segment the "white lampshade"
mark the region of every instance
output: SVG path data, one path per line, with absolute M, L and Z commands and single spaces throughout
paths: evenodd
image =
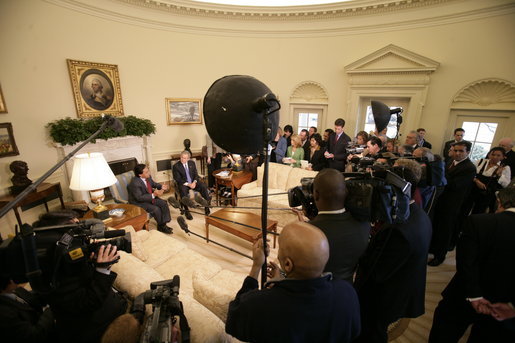
M 88 191 L 100 189 L 113 185 L 117 180 L 105 159 L 102 153 L 87 153 L 75 156 L 71 180 L 70 185 L 70 189 L 80 191 Z

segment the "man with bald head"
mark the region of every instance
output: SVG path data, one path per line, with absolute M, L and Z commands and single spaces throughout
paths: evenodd
M 360 222 L 353 218 L 351 214 L 345 210 L 344 204 L 347 194 L 345 180 L 343 174 L 337 170 L 328 168 L 320 171 L 314 179 L 313 192 L 315 203 L 319 211 L 318 214 L 310 223 L 318 227 L 327 237 L 330 247 L 330 255 L 324 271 L 332 273 L 334 278 L 346 280 L 352 283 L 354 274 L 359 258 L 365 251 L 368 245 L 370 226 L 369 222 Z
M 261 239 L 255 243 L 253 249 L 253 264 L 249 273 L 235 299 L 230 303 L 226 324 L 226 332 L 243 341 L 258 342 L 351 342 L 360 332 L 359 305 L 356 294 L 352 286 L 346 281 L 332 279 L 330 274 L 323 274 L 324 267 L 329 257 L 329 244 L 323 232 L 308 223 L 294 222 L 285 226 L 279 238 L 279 247 L 278 258 L 280 266 L 271 261 L 268 274 L 272 278 L 262 290 L 258 290 L 258 276 L 265 258 Z

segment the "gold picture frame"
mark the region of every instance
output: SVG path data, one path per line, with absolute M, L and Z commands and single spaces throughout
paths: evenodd
M 67 61 L 76 107 L 78 118 L 87 118 L 100 116 L 102 114 L 109 114 L 115 116 L 124 116 L 119 75 L 117 65 L 91 62 L 79 61 L 67 59 Z
M 202 124 L 202 112 L 201 99 L 189 98 L 166 98 L 165 100 L 167 116 L 167 121 L 168 125 L 198 124 Z
M 3 94 L 1 87 L 0 85 L 0 113 L 6 113 L 8 112 L 7 109 Z
M 12 125 L 11 123 L 0 123 L 0 158 L 10 156 L 14 156 L 19 155 L 19 153 L 14 137 Z

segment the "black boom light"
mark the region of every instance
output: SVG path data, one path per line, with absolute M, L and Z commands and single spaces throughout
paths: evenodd
M 397 135 L 400 124 L 402 123 L 402 118 L 400 114 L 404 110 L 401 108 L 397 108 L 391 109 L 385 104 L 381 102 L 377 101 L 371 101 L 372 111 L 377 132 L 381 132 L 387 127 L 390 120 L 391 115 L 398 113 L 397 118 Z

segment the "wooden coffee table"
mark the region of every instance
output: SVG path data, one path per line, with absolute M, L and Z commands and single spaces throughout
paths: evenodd
M 258 228 L 261 228 L 261 217 L 257 215 L 239 210 L 230 208 L 224 208 L 213 213 L 209 216 L 205 216 L 206 234 L 206 239 L 209 243 L 209 225 L 212 225 L 232 234 L 244 239 L 250 242 L 254 242 L 261 233 L 261 231 L 244 226 L 247 225 Z M 277 221 L 271 220 L 267 220 L 267 231 L 277 233 Z M 274 235 L 273 244 L 274 249 L 276 244 L 277 235 Z M 241 225 L 240 223 L 245 224 L 245 225 Z
M 105 206 L 110 210 L 120 208 L 126 210 L 121 217 L 109 216 L 110 220 L 105 222 L 107 227 L 111 227 L 117 229 L 122 228 L 128 225 L 131 225 L 135 231 L 139 231 L 142 229 L 148 229 L 148 225 L 149 217 L 147 212 L 142 208 L 138 206 L 130 204 L 110 204 Z M 83 219 L 87 219 L 94 218 L 93 211 L 89 210 L 84 216 Z

